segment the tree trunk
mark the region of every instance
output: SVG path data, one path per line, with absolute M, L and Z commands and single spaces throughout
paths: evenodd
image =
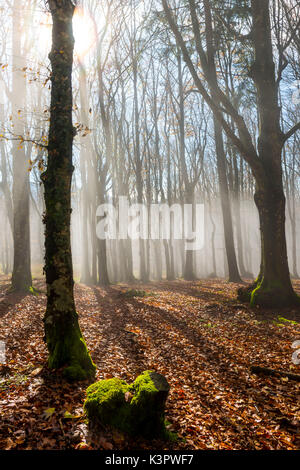
M 220 190 L 222 214 L 224 229 L 225 248 L 227 257 L 229 282 L 241 282 L 236 256 L 234 241 L 232 215 L 230 202 L 226 168 L 226 161 L 221 124 L 217 120 L 214 116 L 214 131 L 216 147 L 217 165 Z
M 195 280 L 196 276 L 194 272 L 194 251 L 190 250 L 185 250 L 185 254 L 184 275 L 184 279 L 190 281 Z M 192 206 L 192 219 L 194 219 L 195 212 L 194 193 L 194 188 L 192 187 L 188 187 L 186 191 L 186 199 L 185 203 L 191 206 Z M 194 225 L 194 220 L 189 221 Z
M 233 185 L 233 205 L 235 217 L 236 227 L 237 251 L 239 271 L 242 277 L 246 279 L 251 278 L 251 274 L 247 272 L 245 266 L 243 253 L 244 253 L 242 232 L 241 209 L 240 179 L 239 170 L 237 160 L 237 154 L 234 147 L 232 146 L 231 150 L 233 159 L 233 168 L 234 172 Z
M 62 1 L 52 0 L 49 2 L 53 23 L 52 49 L 49 56 L 52 67 L 52 85 L 47 170 L 42 176 L 45 189 L 45 203 L 46 207 L 45 222 L 45 268 L 47 288 L 47 307 L 44 320 L 45 330 L 45 337 L 49 352 L 49 367 L 55 369 L 64 367 L 64 376 L 70 380 L 82 380 L 94 376 L 95 369 L 82 336 L 75 307 L 70 228 L 71 210 L 71 182 L 74 169 L 72 161 L 72 148 L 74 133 L 72 122 L 72 72 L 74 41 L 72 29 L 72 22 L 74 7 L 71 0 Z
M 98 273 L 99 279 L 98 283 L 99 285 L 104 287 L 109 285 L 110 283 L 108 272 L 107 257 L 107 241 L 98 239 L 97 242 L 98 267 Z
M 260 159 L 263 165 L 263 175 L 257 182 L 257 190 L 255 196 L 255 202 L 259 212 L 261 232 L 261 270 L 259 276 L 254 285 L 254 290 L 239 291 L 242 298 L 250 299 L 251 305 L 260 305 L 266 307 L 288 306 L 300 303 L 299 299 L 293 289 L 290 277 L 287 252 L 285 227 L 286 217 L 285 213 L 286 207 L 286 200 L 283 189 L 282 164 L 281 159 L 284 140 L 280 125 L 280 109 L 278 105 L 278 89 L 276 81 L 272 47 L 269 5 L 269 0 L 252 0 L 253 33 L 255 52 L 255 61 L 252 66 L 251 75 L 256 85 L 258 97 L 258 106 L 260 118 L 260 133 L 258 143 L 258 150 Z
M 265 307 L 281 307 L 298 303 L 298 299 L 293 289 L 291 282 L 288 264 L 286 240 L 285 227 L 285 209 L 286 201 L 282 186 L 281 179 L 277 185 L 272 176 L 265 184 L 264 188 L 256 190 L 255 201 L 259 213 L 261 232 L 261 245 L 262 257 L 260 273 L 253 286 L 247 289 L 240 289 L 239 294 L 241 300 L 250 300 L 251 305 L 261 305 Z
M 210 242 L 211 244 L 212 264 L 212 270 L 209 276 L 211 278 L 215 278 L 217 277 L 217 273 L 216 252 L 215 245 L 216 225 L 213 216 L 211 200 L 209 193 L 208 195 L 208 210 L 212 227 Z
M 26 293 L 32 285 L 31 266 L 30 239 L 30 202 L 29 179 L 28 165 L 23 147 L 16 139 L 13 143 L 13 231 L 14 256 L 12 279 L 12 290 Z M 19 70 L 23 65 L 20 61 L 21 51 L 21 35 L 22 31 L 21 16 L 21 12 L 15 2 L 14 6 L 13 23 L 13 41 L 14 65 L 12 89 L 14 125 L 14 130 L 17 135 L 23 135 L 24 129 L 17 113 L 18 108 L 21 108 L 24 103 L 25 91 L 25 86 L 22 74 Z
M 80 169 L 82 185 L 81 196 L 81 214 L 82 218 L 81 237 L 81 245 L 82 249 L 81 260 L 81 277 L 80 282 L 87 285 L 91 285 L 91 277 L 89 263 L 89 248 L 88 225 L 88 198 L 89 194 L 88 185 L 88 172 L 87 168 L 89 156 L 89 151 L 91 151 L 91 146 L 85 144 L 83 140 L 81 141 L 80 158 Z M 80 100 L 81 114 L 80 112 L 81 123 L 86 126 L 89 125 L 87 113 L 88 106 L 87 91 L 87 82 L 85 68 L 79 63 L 79 78 Z
M 214 134 L 216 150 L 218 176 L 220 189 L 221 203 L 224 230 L 225 246 L 227 258 L 229 277 L 229 282 L 241 282 L 236 256 L 234 240 L 232 217 L 226 167 L 226 157 L 224 147 L 223 132 L 222 127 L 214 112 L 213 120 L 214 124 Z M 213 34 L 211 12 L 206 2 L 204 4 L 206 31 L 207 53 L 207 72 L 210 77 L 211 85 L 211 94 L 214 102 L 220 105 L 220 101 L 215 90 L 217 85 L 217 72 L 215 62 L 215 52 Z

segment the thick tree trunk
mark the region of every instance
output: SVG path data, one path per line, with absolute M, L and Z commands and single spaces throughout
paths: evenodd
M 169 24 L 183 53 L 184 60 L 187 64 L 199 91 L 214 113 L 214 115 L 245 160 L 250 166 L 257 183 L 258 189 L 256 198 L 260 213 L 262 240 L 262 255 L 261 272 L 254 286 L 244 290 L 240 290 L 239 295 L 252 301 L 252 305 L 278 305 L 278 290 L 281 295 L 280 305 L 300 304 L 300 300 L 294 292 L 290 281 L 286 248 L 285 225 L 285 205 L 282 180 L 281 159 L 282 148 L 286 140 L 292 136 L 298 129 L 298 124 L 284 135 L 280 127 L 280 109 L 278 103 L 278 82 L 275 72 L 275 66 L 273 58 L 269 0 L 251 0 L 251 7 L 253 28 L 251 36 L 255 52 L 255 60 L 251 70 L 251 74 L 257 89 L 257 101 L 260 132 L 257 151 L 253 144 L 251 135 L 246 126 L 245 121 L 222 91 L 209 63 L 209 56 L 214 58 L 214 46 L 207 36 L 212 34 L 212 24 L 211 9 L 209 0 L 203 0 L 205 10 L 206 26 L 209 32 L 206 36 L 207 42 L 208 54 L 204 51 L 195 0 L 188 0 L 197 50 L 199 54 L 202 68 L 207 82 L 211 90 L 211 95 L 208 94 L 202 82 L 194 65 L 186 45 L 166 0 L 162 0 L 165 13 Z M 233 118 L 238 130 L 238 137 L 224 118 L 220 103 Z M 270 209 L 264 210 L 268 207 L 274 207 L 274 214 L 270 217 Z M 277 275 L 276 279 L 269 268 L 271 265 Z M 276 235 L 271 236 L 271 227 L 276 229 Z M 279 275 L 281 268 L 283 273 Z M 268 261 L 267 256 L 272 258 Z
M 299 301 L 293 289 L 291 282 L 288 263 L 285 228 L 285 210 L 286 200 L 282 188 L 282 184 L 277 185 L 271 177 L 266 183 L 264 188 L 256 190 L 255 201 L 259 213 L 261 232 L 261 247 L 262 257 L 260 273 L 253 286 L 247 289 L 240 289 L 239 294 L 241 300 L 250 300 L 251 306 L 260 305 L 267 307 L 277 307 L 297 304 Z
M 300 304 L 300 300 L 294 292 L 291 281 L 288 263 L 285 228 L 286 216 L 286 201 L 283 189 L 282 162 L 283 135 L 280 126 L 280 109 L 278 105 L 278 89 L 276 81 L 272 47 L 269 5 L 269 0 L 252 0 L 253 33 L 255 52 L 255 60 L 252 66 L 251 75 L 257 88 L 259 113 L 260 117 L 260 133 L 258 143 L 259 156 L 263 166 L 263 174 L 257 183 L 257 188 L 255 200 L 259 213 L 261 232 L 261 270 L 253 290 L 247 289 L 250 296 L 251 305 L 260 305 L 266 307 L 288 306 L 295 304 Z M 240 290 L 240 297 L 247 297 L 247 291 Z
M 72 30 L 72 19 L 74 11 L 74 6 L 70 0 L 64 1 L 52 0 L 49 2 L 53 23 L 53 41 L 52 50 L 49 56 L 52 67 L 52 82 L 48 160 L 47 170 L 42 177 L 44 183 L 46 211 L 45 218 L 45 268 L 47 288 L 47 307 L 44 320 L 46 340 L 49 352 L 49 367 L 55 369 L 64 367 L 64 376 L 70 380 L 81 380 L 95 376 L 95 367 L 91 359 L 81 333 L 74 301 L 74 288 L 70 233 L 71 203 L 71 182 L 74 168 L 72 162 L 72 148 L 74 133 L 72 122 L 72 71 L 74 42 Z

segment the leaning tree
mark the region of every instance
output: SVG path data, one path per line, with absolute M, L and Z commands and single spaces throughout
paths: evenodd
M 45 330 L 45 337 L 49 352 L 49 367 L 55 369 L 64 368 L 64 375 L 70 380 L 80 380 L 92 377 L 95 373 L 95 367 L 89 354 L 79 326 L 77 313 L 75 308 L 70 226 L 71 216 L 71 182 L 74 169 L 72 159 L 72 146 L 75 133 L 72 121 L 72 76 L 74 41 L 72 23 L 76 2 L 69 0 L 49 0 L 48 3 L 53 21 L 52 42 L 52 49 L 49 56 L 52 68 L 51 80 L 52 84 L 47 169 L 42 176 L 45 192 L 45 269 L 47 288 L 47 307 L 44 320 Z

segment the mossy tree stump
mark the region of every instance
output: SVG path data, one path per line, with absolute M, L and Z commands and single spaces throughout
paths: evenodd
M 146 371 L 137 378 L 133 384 L 129 385 L 121 379 L 115 378 L 98 382 L 90 386 L 87 390 L 87 398 L 84 404 L 84 409 L 91 425 L 99 425 L 114 428 L 133 436 L 139 435 L 147 438 L 166 437 L 167 433 L 165 426 L 165 405 L 170 387 L 165 377 L 153 371 Z

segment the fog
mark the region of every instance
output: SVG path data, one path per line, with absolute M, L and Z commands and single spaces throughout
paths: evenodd
M 245 279 L 256 278 L 260 265 L 260 235 L 258 215 L 254 200 L 255 184 L 249 168 L 237 151 L 224 135 L 226 183 L 230 205 L 225 211 L 222 202 L 226 196 L 220 186 L 214 140 L 212 113 L 195 90 L 187 68 L 176 46 L 159 21 L 159 1 L 87 1 L 76 12 L 74 22 L 75 48 L 73 80 L 74 112 L 73 120 L 77 133 L 74 145 L 74 173 L 72 191 L 72 246 L 75 281 L 89 284 L 155 280 L 181 278 L 228 278 L 228 256 L 225 245 L 224 222 L 232 216 L 234 248 L 240 274 Z M 43 276 L 44 239 L 43 216 L 44 208 L 41 176 L 47 165 L 47 140 L 49 120 L 50 78 L 48 54 L 51 48 L 51 20 L 43 2 L 36 0 L 14 0 L 11 6 L 0 0 L 1 42 L 0 95 L 1 99 L 0 186 L 0 266 L 3 274 L 11 275 L 15 263 L 25 264 L 24 253 L 29 255 L 32 274 L 34 278 Z M 120 238 L 117 232 L 115 239 L 100 240 L 97 234 L 97 208 L 104 204 L 118 205 L 119 197 L 127 197 L 130 204 L 143 204 L 147 209 L 153 204 L 181 205 L 189 204 L 194 207 L 191 228 L 195 226 L 195 204 L 204 205 L 204 217 L 201 224 L 204 236 L 203 246 L 186 252 L 186 239 L 178 240 L 171 238 L 175 227 L 170 214 L 171 234 L 168 240 Z M 284 162 L 284 182 L 287 199 L 287 238 L 291 274 L 296 277 L 299 264 L 299 135 L 286 148 Z M 240 108 L 255 140 L 258 132 L 255 103 L 247 89 L 247 77 L 245 72 Z M 293 90 L 289 85 L 296 76 L 291 68 L 282 92 L 284 97 L 283 120 L 293 120 L 300 110 L 290 100 Z M 25 242 L 30 232 L 30 243 Z

